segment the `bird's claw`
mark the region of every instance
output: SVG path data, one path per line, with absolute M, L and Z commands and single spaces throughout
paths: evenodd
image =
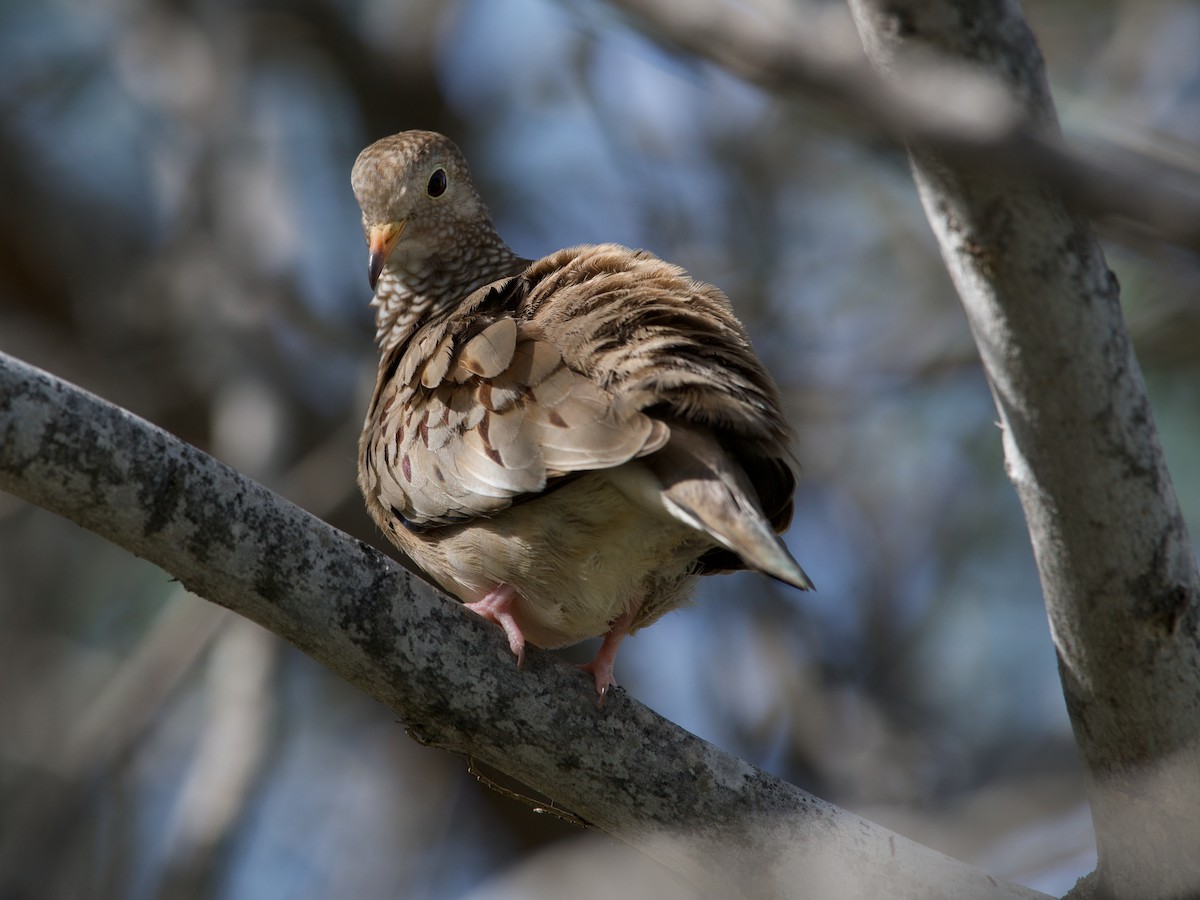
M 518 669 L 524 668 L 526 639 L 512 612 L 512 608 L 519 595 L 510 585 L 502 584 L 490 592 L 480 600 L 464 604 L 465 607 L 485 619 L 499 626 L 504 630 L 510 649 L 516 658 Z
M 591 663 L 581 664 L 577 667 L 592 676 L 598 698 L 598 705 L 603 708 L 609 689 L 617 684 L 614 677 L 612 659 L 602 657 L 601 653 Z

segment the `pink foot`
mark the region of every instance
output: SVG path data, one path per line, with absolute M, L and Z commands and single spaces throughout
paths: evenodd
M 596 691 L 599 697 L 599 704 L 603 706 L 609 688 L 617 684 L 613 675 L 616 655 L 622 641 L 627 635 L 633 619 L 633 611 L 621 616 L 611 624 L 594 659 L 589 663 L 580 665 L 579 668 L 591 674 L 594 679 Z
M 500 584 L 480 600 L 464 604 L 465 607 L 491 622 L 500 626 L 507 636 L 510 648 L 517 659 L 518 668 L 523 667 L 525 642 L 524 636 L 512 613 L 512 607 L 519 596 L 510 585 Z

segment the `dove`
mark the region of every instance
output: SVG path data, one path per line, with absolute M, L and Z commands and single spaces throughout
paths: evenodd
M 516 255 L 498 235 L 460 151 L 450 139 L 430 131 L 407 131 L 376 141 L 358 155 L 350 180 L 362 212 L 380 363 L 358 450 L 358 482 L 371 518 L 395 546 L 466 607 L 502 628 L 519 665 L 528 644 L 551 649 L 602 636 L 598 653 L 586 667 L 601 702 L 614 684 L 615 656 L 623 638 L 685 604 L 701 575 L 751 568 L 804 591 L 813 586 L 780 537 L 791 521 L 797 476 L 779 392 L 723 292 L 649 253 L 615 244 L 574 246 L 533 261 Z

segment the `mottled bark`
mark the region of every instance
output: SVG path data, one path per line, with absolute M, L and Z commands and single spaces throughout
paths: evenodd
M 1192 550 L 1160 447 L 1142 378 L 1121 315 L 1118 286 L 1087 221 L 1070 212 L 1056 190 L 981 172 L 966 161 L 916 144 L 910 155 L 920 195 L 968 317 L 999 412 L 1007 467 L 1025 511 L 1042 584 L 1069 712 L 1087 772 L 1099 853 L 1099 869 L 1085 890 L 1116 897 L 1179 897 L 1200 894 L 1200 648 L 1197 641 L 1200 583 Z M 870 57 L 889 78 L 904 79 L 907 55 L 930 51 L 978 66 L 1008 87 L 1049 141 L 1057 138 L 1056 119 L 1037 45 L 1013 0 L 850 0 Z
M 863 897 L 1028 898 L 1042 895 L 995 879 L 836 808 L 727 754 L 655 715 L 619 690 L 598 708 L 589 677 L 543 653 L 531 651 L 524 670 L 517 670 L 501 633 L 374 550 L 329 526 L 194 448 L 120 409 L 9 357 L 0 356 L 0 488 L 58 513 L 161 566 L 195 593 L 261 623 L 394 710 L 415 738 L 487 764 L 533 787 L 596 827 L 642 850 L 719 897 Z

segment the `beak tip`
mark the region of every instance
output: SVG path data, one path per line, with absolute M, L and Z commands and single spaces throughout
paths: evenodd
M 381 275 L 385 259 L 383 255 L 378 253 L 371 253 L 369 257 L 368 278 L 370 287 L 374 291 Z

